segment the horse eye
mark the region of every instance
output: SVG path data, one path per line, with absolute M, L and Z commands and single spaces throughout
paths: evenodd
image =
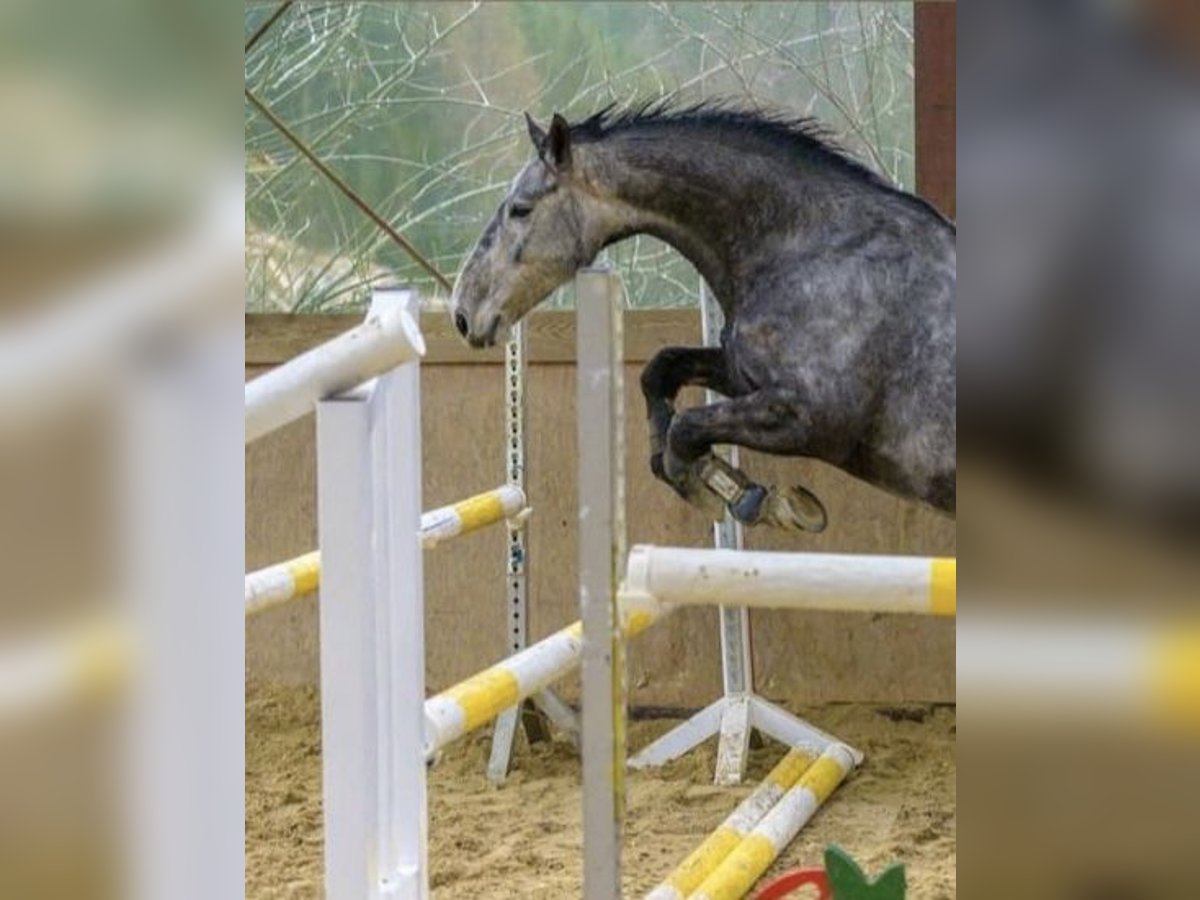
M 519 205 L 515 204 L 510 207 L 509 213 L 511 218 L 524 218 L 530 215 L 532 211 L 532 206 L 526 205 Z

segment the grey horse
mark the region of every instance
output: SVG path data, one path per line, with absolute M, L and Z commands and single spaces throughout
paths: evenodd
M 666 347 L 649 362 L 640 377 L 651 427 L 651 468 L 685 499 L 716 515 L 727 507 L 741 522 L 817 530 L 825 526 L 825 511 L 817 499 L 800 487 L 785 490 L 763 487 L 712 453 L 714 445 L 737 445 L 772 454 L 819 458 L 873 485 L 951 514 L 956 511 L 956 227 L 926 201 L 895 188 L 840 149 L 813 121 L 707 103 L 682 109 L 659 103 L 621 111 L 608 108 L 573 126 L 556 113 L 545 130 L 526 116 L 536 156 L 521 169 L 458 276 L 451 303 L 454 326 L 472 347 L 488 346 L 609 245 L 636 234 L 650 234 L 672 245 L 699 270 L 723 310 L 725 323 L 719 348 Z M 686 385 L 707 387 L 727 399 L 676 411 L 675 398 Z

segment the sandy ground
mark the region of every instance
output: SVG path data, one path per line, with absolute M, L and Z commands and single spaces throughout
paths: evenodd
M 580 896 L 579 766 L 571 747 L 563 741 L 520 748 L 514 773 L 503 788 L 493 788 L 484 776 L 489 736 L 482 732 L 454 745 L 429 777 L 431 878 L 434 900 L 561 900 Z M 869 706 L 843 705 L 804 711 L 811 720 L 863 750 L 869 758 L 808 825 L 771 872 L 819 863 L 824 845 L 837 842 L 873 873 L 895 860 L 906 862 L 912 900 L 940 900 L 955 897 L 955 713 L 949 708 L 910 707 L 884 710 Z M 247 695 L 246 800 L 247 899 L 322 897 L 319 706 L 314 690 L 255 687 Z M 625 866 L 627 897 L 639 897 L 649 890 L 729 813 L 752 787 L 716 788 L 710 783 L 715 749 L 711 746 L 653 774 L 631 773 Z M 637 748 L 677 723 L 659 719 L 630 726 L 630 745 Z M 753 751 L 751 776 L 757 781 L 780 759 L 782 747 L 769 745 Z

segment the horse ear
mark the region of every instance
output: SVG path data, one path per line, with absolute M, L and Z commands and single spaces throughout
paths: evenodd
M 551 122 L 548 138 L 548 147 L 550 160 L 558 170 L 564 170 L 569 168 L 571 164 L 571 148 L 570 127 L 564 118 L 560 114 L 555 113 Z
M 543 150 L 546 138 L 546 131 L 539 126 L 532 118 L 527 111 L 524 113 L 530 139 L 540 155 Z

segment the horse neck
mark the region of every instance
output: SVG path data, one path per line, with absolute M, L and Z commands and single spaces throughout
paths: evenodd
M 606 244 L 643 232 L 672 245 L 699 270 L 729 319 L 739 301 L 739 286 L 777 242 L 771 238 L 801 229 L 824 183 L 830 183 L 829 174 L 790 159 L 786 166 L 773 159 L 699 135 L 685 134 L 640 141 L 620 135 L 588 146 L 589 168 L 604 192 L 617 198 L 621 213 Z

